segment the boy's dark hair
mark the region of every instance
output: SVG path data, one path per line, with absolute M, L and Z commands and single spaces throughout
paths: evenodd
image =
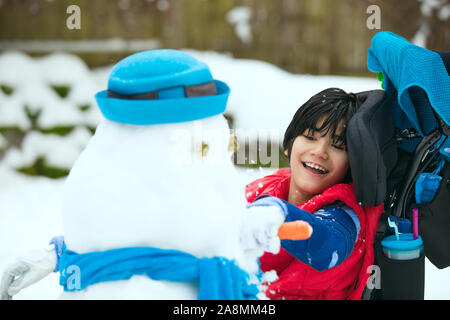
M 328 88 L 314 95 L 298 109 L 285 132 L 283 143 L 283 149 L 288 151 L 287 157 L 290 158 L 292 146 L 295 139 L 307 130 L 309 134 L 316 131 L 326 135 L 331 131 L 331 136 L 336 139 L 335 144 L 346 146 L 345 136 L 346 126 L 348 121 L 356 112 L 360 104 L 355 94 L 351 93 L 347 93 L 343 90 L 338 88 Z M 340 122 L 344 120 L 344 127 L 340 137 L 335 134 Z M 319 122 L 324 116 L 324 121 L 320 127 L 316 127 Z

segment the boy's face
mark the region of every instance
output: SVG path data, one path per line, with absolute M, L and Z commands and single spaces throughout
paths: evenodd
M 309 132 L 307 130 L 301 135 L 296 138 L 292 146 L 290 158 L 291 176 L 291 187 L 295 187 L 295 192 L 300 192 L 309 198 L 322 192 L 327 188 L 341 182 L 346 175 L 349 164 L 348 155 L 345 146 L 338 143 L 331 136 L 331 130 L 323 138 L 321 132 Z M 341 122 L 336 131 L 337 136 L 342 132 L 343 124 Z

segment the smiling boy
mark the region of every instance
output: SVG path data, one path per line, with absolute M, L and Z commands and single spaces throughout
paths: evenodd
M 354 194 L 345 139 L 346 124 L 359 108 L 357 96 L 336 88 L 330 88 L 316 94 L 298 109 L 285 133 L 283 144 L 284 153 L 289 160 L 290 169 L 280 169 L 272 175 L 257 180 L 246 186 L 247 201 L 253 206 L 279 206 L 287 222 L 299 220 L 307 221 L 313 227 L 313 232 L 309 240 L 281 240 L 281 248 L 278 254 L 265 253 L 260 259 L 262 271 L 276 270 L 278 277 L 277 281 L 267 284 L 266 295 L 272 299 L 360 299 L 368 278 L 367 268 L 373 263 L 373 251 L 372 244 L 376 230 L 377 223 L 383 209 L 383 205 L 376 207 L 361 207 L 357 202 Z

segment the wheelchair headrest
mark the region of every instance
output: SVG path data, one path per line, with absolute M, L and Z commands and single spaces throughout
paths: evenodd
M 381 90 L 374 90 L 358 93 L 357 96 L 362 103 L 358 111 L 350 120 L 346 131 L 346 135 L 350 166 L 357 201 L 364 206 L 377 206 L 384 202 L 387 191 L 387 179 L 395 166 L 397 161 L 397 144 L 392 112 L 392 103 L 395 102 L 395 97 Z

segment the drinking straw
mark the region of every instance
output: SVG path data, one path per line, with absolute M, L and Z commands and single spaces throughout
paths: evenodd
M 412 217 L 413 235 L 413 239 L 417 239 L 419 234 L 418 227 L 418 210 L 419 209 L 416 208 L 412 209 Z

